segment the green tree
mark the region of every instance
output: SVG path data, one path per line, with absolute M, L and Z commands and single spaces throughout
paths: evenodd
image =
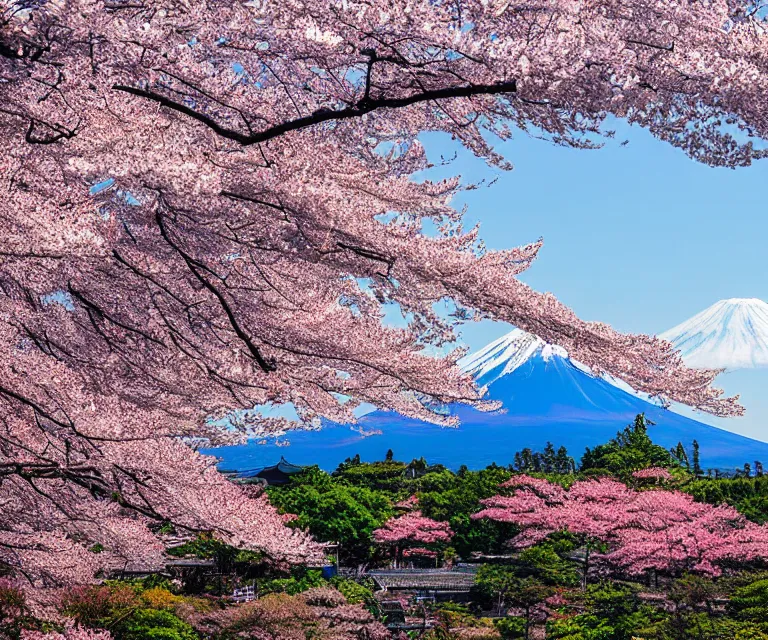
M 665 624 L 666 634 L 675 640 L 688 640 L 688 638 L 708 638 L 714 630 L 711 618 L 713 611 L 713 602 L 717 595 L 714 583 L 710 580 L 701 576 L 685 575 L 673 583 L 668 592 L 668 597 L 674 604 L 674 611 Z M 707 610 L 705 615 L 700 615 L 699 609 L 703 607 Z
M 529 640 L 530 634 L 531 615 L 535 607 L 540 604 L 547 598 L 554 594 L 554 589 L 550 586 L 545 585 L 532 577 L 519 579 L 513 591 L 507 597 L 511 605 L 519 607 L 523 609 L 525 622 L 524 635 L 525 640 Z
M 630 640 L 635 637 L 650 638 L 658 638 L 657 627 L 665 618 L 666 614 L 642 603 L 637 595 L 638 588 L 634 586 L 606 583 L 589 586 L 586 592 L 574 603 L 582 613 L 565 618 L 550 620 L 547 625 L 547 638 L 553 640 Z
M 478 471 L 466 471 L 461 475 L 455 475 L 448 471 L 427 474 L 416 481 L 419 489 L 419 499 L 422 512 L 428 517 L 442 521 L 448 521 L 455 535 L 451 543 L 459 555 L 466 558 L 476 552 L 487 554 L 499 554 L 508 552 L 504 545 L 518 530 L 513 524 L 494 522 L 486 519 L 475 520 L 470 517 L 478 510 L 479 500 L 498 494 L 498 485 L 510 478 L 511 474 L 507 469 L 492 466 Z
M 560 474 L 570 474 L 575 473 L 576 467 L 574 459 L 569 455 L 567 450 L 563 445 L 557 450 L 556 461 L 556 467 L 555 471 Z
M 579 582 L 579 573 L 573 561 L 562 559 L 550 544 L 541 544 L 523 550 L 514 561 L 514 570 L 520 578 L 534 577 L 543 584 L 553 586 L 576 586 Z
M 690 461 L 684 446 L 683 446 L 682 442 L 678 442 L 675 448 L 670 449 L 671 454 L 679 464 L 683 465 L 690 470 Z
M 636 417 L 633 425 L 629 425 L 617 433 L 617 436 L 605 444 L 599 445 L 591 449 L 587 448 L 582 458 L 580 470 L 587 473 L 609 473 L 627 479 L 633 471 L 653 466 L 668 467 L 677 463 L 669 451 L 662 447 L 653 443 L 648 434 L 648 427 L 655 424 L 646 419 L 645 414 L 640 414 Z
M 281 487 L 269 487 L 270 501 L 281 511 L 298 515 L 297 525 L 308 530 L 320 541 L 340 543 L 340 555 L 348 561 L 366 561 L 370 555 L 370 543 L 372 532 L 392 515 L 391 502 L 384 493 L 362 486 L 352 486 L 336 479 L 315 468 L 292 477 L 291 482 Z
M 693 472 L 697 478 L 703 475 L 702 469 L 700 465 L 700 447 L 698 441 L 694 439 L 692 445 L 692 450 Z
M 477 572 L 475 579 L 474 591 L 480 600 L 495 606 L 498 615 L 502 615 L 510 600 L 511 594 L 520 586 L 520 579 L 515 569 L 511 566 L 486 564 L 481 566 Z
M 768 632 L 768 578 L 764 577 L 747 585 L 735 589 L 730 599 L 729 606 L 729 611 L 736 619 L 751 622 L 760 627 L 762 631 Z

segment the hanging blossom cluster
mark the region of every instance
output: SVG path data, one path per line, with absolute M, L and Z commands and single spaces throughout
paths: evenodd
M 423 543 L 421 544 L 448 542 L 452 538 L 453 533 L 448 524 L 425 517 L 418 509 L 400 516 L 389 519 L 381 528 L 374 530 L 373 539 L 378 543 L 385 544 L 402 545 L 410 543 Z
M 436 359 L 430 349 L 449 346 L 464 319 L 504 320 L 565 348 L 580 362 L 624 380 L 636 389 L 720 415 L 736 415 L 741 407 L 710 386 L 717 372 L 687 369 L 669 344 L 650 336 L 620 334 L 604 324 L 583 321 L 550 294 L 535 292 L 516 278 L 535 260 L 541 242 L 502 251 L 485 251 L 477 229 L 465 229 L 451 199 L 464 188 L 458 177 L 437 182 L 413 178 L 430 164 L 417 138 L 424 131 L 445 132 L 500 169 L 510 166 L 490 147 L 488 132 L 507 140 L 513 126 L 540 131 L 558 144 L 594 148 L 609 116 L 623 117 L 707 164 L 739 167 L 766 155 L 756 141 L 768 136 L 768 41 L 761 18 L 726 0 L 692 6 L 683 0 L 483 1 L 431 3 L 408 0 L 181 3 L 166 0 L 0 0 L 0 477 L 0 565 L 43 585 L 91 580 L 94 571 L 158 552 L 152 523 L 170 521 L 190 531 L 212 528 L 227 540 L 293 559 L 313 556 L 310 541 L 285 527 L 267 501 L 226 483 L 191 446 L 319 423 L 321 418 L 351 423 L 361 402 L 446 425 L 456 421 L 435 408 L 455 401 L 489 409 L 474 381 L 457 367 L 460 349 Z M 299 415 L 298 425 L 240 412 L 265 403 L 292 403 Z M 399 308 L 407 322 L 399 328 L 384 325 L 385 309 Z M 106 550 L 95 559 L 89 549 L 98 543 Z
M 659 481 L 664 480 L 672 480 L 673 478 L 672 474 L 666 469 L 659 467 L 650 467 L 645 469 L 639 470 L 632 473 L 632 476 L 637 479 L 651 479 Z
M 400 501 L 395 504 L 395 508 L 402 509 L 409 511 L 416 509 L 419 505 L 419 501 L 417 495 L 412 495 Z
M 421 547 L 414 547 L 416 548 L 405 549 L 402 555 L 407 558 L 411 557 L 432 558 L 437 558 L 437 553 L 436 551 Z
M 695 502 L 691 496 L 680 492 L 659 490 L 636 491 L 619 482 L 607 478 L 575 482 L 568 490 L 546 481 L 521 475 L 502 485 L 513 489 L 512 495 L 500 495 L 481 501 L 484 508 L 472 517 L 518 524 L 523 530 L 511 543 L 520 546 L 529 546 L 542 540 L 552 533 L 565 530 L 590 540 L 600 541 L 608 545 L 608 552 L 599 556 L 599 561 L 607 567 L 638 575 L 650 569 L 678 574 L 684 571 L 693 571 L 715 576 L 720 574 L 725 563 L 758 561 L 768 555 L 768 526 L 755 524 L 747 520 L 733 508 L 725 505 L 717 506 Z

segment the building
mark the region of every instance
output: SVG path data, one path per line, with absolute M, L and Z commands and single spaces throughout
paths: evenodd
M 303 471 L 306 467 L 295 465 L 289 462 L 282 455 L 280 460 L 277 464 L 251 472 L 244 472 L 232 474 L 235 480 L 248 483 L 259 483 L 274 486 L 284 485 L 289 482 L 291 476 Z
M 475 581 L 476 567 L 462 567 L 453 569 L 394 569 L 369 571 L 367 575 L 373 579 L 378 589 L 384 592 L 407 594 L 423 599 L 433 599 L 437 601 L 465 601 L 469 599 L 470 591 Z

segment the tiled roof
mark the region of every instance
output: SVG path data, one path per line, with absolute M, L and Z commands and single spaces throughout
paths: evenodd
M 391 589 L 401 589 L 447 591 L 468 591 L 474 583 L 475 577 L 474 573 L 465 571 L 439 570 L 423 570 L 401 569 L 399 570 L 383 570 L 371 571 L 367 574 L 382 588 Z

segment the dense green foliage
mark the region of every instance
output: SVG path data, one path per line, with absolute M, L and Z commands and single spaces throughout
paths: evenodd
M 392 559 L 385 547 L 374 543 L 373 531 L 414 504 L 399 504 L 416 496 L 422 516 L 449 523 L 454 537 L 438 546 L 438 559 L 406 561 L 450 564 L 457 561 L 478 563 L 469 603 L 412 603 L 410 619 L 431 620 L 430 629 L 410 628 L 409 638 L 424 640 L 503 640 L 541 638 L 564 640 L 768 640 L 768 574 L 733 565 L 718 580 L 691 575 L 650 575 L 626 582 L 616 575 L 597 584 L 584 584 L 585 560 L 606 550 L 589 540 L 562 531 L 527 549 L 514 551 L 506 544 L 518 531 L 515 525 L 473 518 L 483 499 L 499 494 L 499 486 L 516 473 L 523 472 L 568 487 L 576 480 L 608 474 L 641 490 L 658 487 L 687 492 L 700 502 L 729 503 L 755 522 L 768 522 L 768 478 L 757 461 L 730 477 L 702 472 L 697 442 L 689 450 L 681 443 L 670 451 L 653 443 L 651 424 L 641 415 L 608 442 L 586 450 L 578 469 L 565 448 L 548 443 L 543 452 L 521 450 L 507 468 L 495 464 L 475 472 L 463 467 L 455 472 L 420 458 L 408 463 L 397 461 L 390 450 L 382 462 L 362 462 L 358 456 L 344 461 L 331 475 L 314 466 L 292 476 L 287 485 L 268 487 L 269 499 L 283 513 L 297 516 L 289 525 L 307 529 L 321 542 L 339 543 L 340 564 L 350 567 L 385 567 Z M 68 591 L 63 601 L 63 612 L 85 626 L 108 629 L 116 640 L 197 640 L 210 637 L 193 624 L 223 607 L 221 596 L 236 586 L 252 585 L 257 596 L 287 600 L 311 589 L 333 587 L 351 604 L 359 604 L 386 620 L 371 578 L 328 577 L 319 568 L 275 566 L 262 555 L 229 547 L 204 532 L 192 540 L 168 551 L 171 556 L 216 560 L 215 573 L 191 572 L 179 584 L 159 576 L 133 581 L 107 581 L 100 585 Z M 21 629 L 42 629 L 41 623 L 27 614 L 20 592 L 0 579 L 0 636 L 21 640 Z M 661 480 L 641 480 L 632 473 L 650 467 L 664 467 L 672 476 Z
M 120 637 L 124 640 L 197 640 L 197 634 L 189 624 L 181 620 L 169 611 L 150 609 L 140 609 L 134 613 L 124 622 L 119 625 Z
M 370 554 L 370 541 L 373 530 L 380 526 L 393 513 L 391 499 L 385 491 L 375 489 L 381 479 L 387 480 L 392 472 L 390 464 L 354 466 L 340 477 L 332 477 L 314 467 L 292 477 L 292 481 L 286 487 L 271 487 L 269 493 L 271 501 L 283 512 L 296 514 L 298 518 L 294 525 L 307 529 L 320 540 L 339 543 L 346 557 L 365 558 Z M 363 473 L 357 470 L 366 471 L 370 468 L 382 473 L 380 476 L 373 472 Z M 404 465 L 398 471 L 402 475 Z
M 574 460 L 568 453 L 567 449 L 562 446 L 555 451 L 554 445 L 548 441 L 543 452 L 534 452 L 529 448 L 525 448 L 515 454 L 513 466 L 516 471 L 528 473 L 532 472 L 539 473 L 548 473 L 567 474 L 576 472 L 576 464 Z
M 630 640 L 634 637 L 656 637 L 647 634 L 655 633 L 654 626 L 665 617 L 658 609 L 643 603 L 638 596 L 638 588 L 633 585 L 603 583 L 589 586 L 586 592 L 572 598 L 573 602 L 563 609 L 565 617 L 552 619 L 547 625 L 548 638 L 560 640 Z M 578 611 L 577 615 L 568 615 L 569 611 Z
M 768 521 L 768 476 L 762 475 L 757 477 L 713 478 L 708 478 L 693 480 L 686 484 L 683 490 L 693 495 L 696 500 L 713 504 L 726 503 L 736 508 L 747 517 L 756 522 L 762 523 Z
M 642 413 L 636 417 L 634 424 L 626 427 L 607 443 L 586 450 L 581 461 L 580 472 L 591 475 L 611 475 L 626 479 L 634 471 L 650 467 L 666 467 L 675 466 L 678 461 L 664 448 L 653 443 L 648 433 L 648 426 L 653 424 Z
M 504 543 L 516 532 L 512 526 L 483 520 L 473 520 L 469 517 L 478 510 L 479 499 L 490 497 L 497 493 L 499 484 L 511 476 L 510 470 L 494 466 L 478 471 L 460 470 L 456 473 L 439 466 L 431 467 L 418 460 L 409 465 L 394 461 L 371 463 L 360 463 L 353 460 L 341 465 L 333 475 L 326 474 L 314 466 L 292 477 L 288 485 L 268 488 L 270 499 L 281 511 L 298 515 L 296 526 L 305 527 L 320 540 L 341 543 L 340 555 L 346 562 L 365 562 L 377 557 L 370 543 L 372 531 L 394 514 L 393 506 L 400 500 L 414 494 L 419 496 L 420 507 L 425 516 L 449 523 L 455 535 L 451 545 L 460 556 L 467 557 L 474 553 L 504 553 Z

